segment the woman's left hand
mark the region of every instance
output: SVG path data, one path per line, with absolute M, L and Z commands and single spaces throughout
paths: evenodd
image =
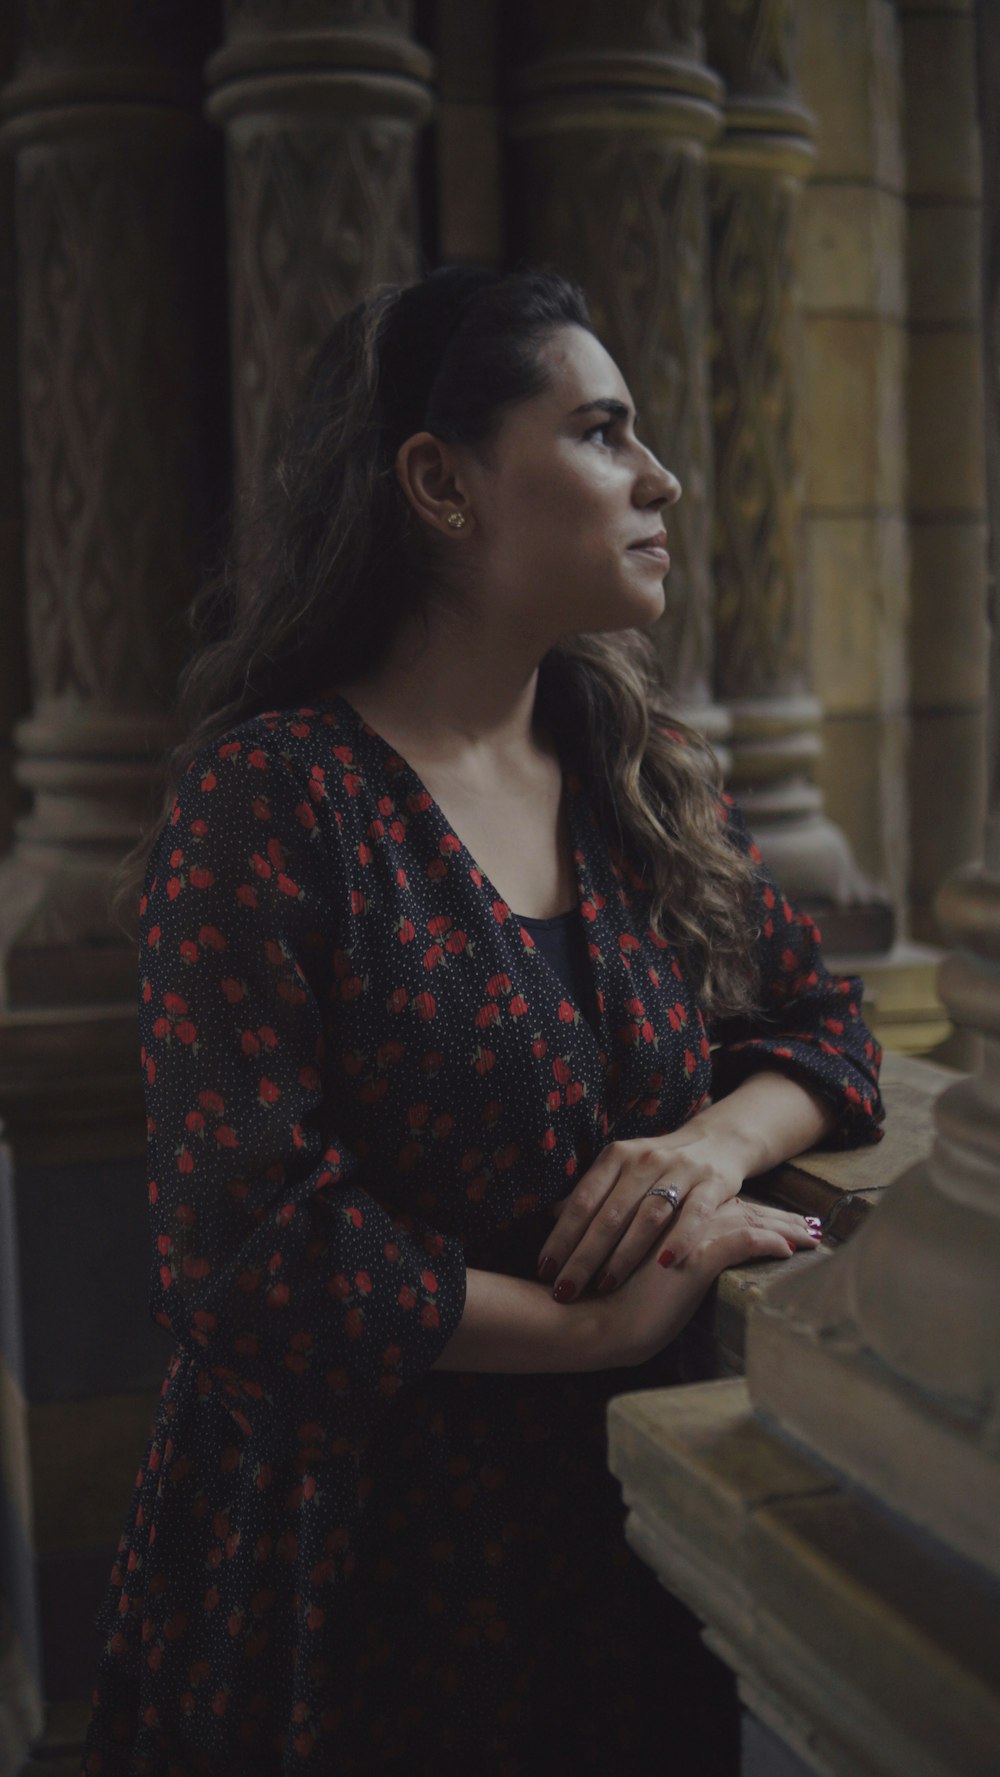
M 556 1300 L 571 1301 L 604 1272 L 614 1280 L 601 1293 L 620 1285 L 669 1229 L 668 1248 L 680 1264 L 704 1236 L 706 1225 L 722 1204 L 739 1193 L 745 1178 L 745 1150 L 735 1136 L 698 1129 L 697 1119 L 662 1137 L 628 1139 L 609 1143 L 566 1198 L 559 1200 L 557 1222 L 541 1250 L 538 1272 L 541 1282 L 553 1282 Z M 652 1185 L 674 1186 L 680 1201 L 676 1209 L 663 1195 L 646 1195 Z

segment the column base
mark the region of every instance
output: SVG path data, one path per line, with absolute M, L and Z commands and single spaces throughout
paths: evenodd
M 954 1029 L 937 989 L 937 973 L 946 953 L 934 947 L 902 938 L 886 949 L 874 954 L 838 942 L 841 935 L 836 912 L 831 919 L 821 912 L 815 914 L 822 932 L 825 961 L 833 974 L 861 974 L 865 985 L 864 1014 L 870 1028 L 886 1049 L 914 1056 L 926 1056 L 952 1037 Z

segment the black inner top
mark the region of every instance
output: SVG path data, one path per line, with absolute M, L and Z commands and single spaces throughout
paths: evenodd
M 586 935 L 577 909 L 573 908 L 559 915 L 543 918 L 537 918 L 515 915 L 519 923 L 529 930 L 535 942 L 595 1032 L 598 1027 L 599 1014 L 586 945 Z

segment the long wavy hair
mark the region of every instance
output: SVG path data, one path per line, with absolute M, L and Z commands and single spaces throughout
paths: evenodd
M 509 405 L 541 393 L 548 377 L 538 347 L 555 330 L 570 324 L 594 332 L 581 288 L 547 268 L 502 273 L 448 265 L 409 286 L 379 285 L 338 321 L 316 356 L 278 431 L 277 444 L 231 510 L 222 560 L 192 601 L 188 617 L 194 645 L 179 682 L 176 730 L 185 737 L 167 754 L 164 807 L 116 871 L 112 904 L 119 921 L 131 920 L 150 851 L 172 807 L 179 779 L 201 747 L 255 714 L 276 708 L 305 706 L 327 694 L 332 677 L 346 682 L 377 670 L 403 617 L 427 620 L 432 600 L 442 592 L 429 533 L 412 512 L 394 469 L 399 444 L 417 430 L 488 453 Z M 736 1015 L 754 1010 L 759 985 L 749 910 L 753 868 L 726 839 L 720 817 L 721 767 L 705 739 L 675 713 L 652 637 L 635 628 L 563 638 L 539 662 L 537 712 L 554 734 L 580 751 L 613 856 L 634 883 L 652 884 L 650 925 L 678 948 L 707 1016 Z

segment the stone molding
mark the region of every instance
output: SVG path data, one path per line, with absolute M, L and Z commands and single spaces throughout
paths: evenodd
M 829 1468 L 771 1431 L 751 1409 L 745 1382 L 736 1380 L 618 1395 L 608 1406 L 609 1464 L 624 1489 L 627 1543 L 705 1623 L 706 1644 L 737 1672 L 740 1699 L 819 1777 L 984 1777 L 993 1769 L 1000 1736 L 1000 1645 L 995 1634 L 996 1586 L 867 1496 L 841 1486 Z

